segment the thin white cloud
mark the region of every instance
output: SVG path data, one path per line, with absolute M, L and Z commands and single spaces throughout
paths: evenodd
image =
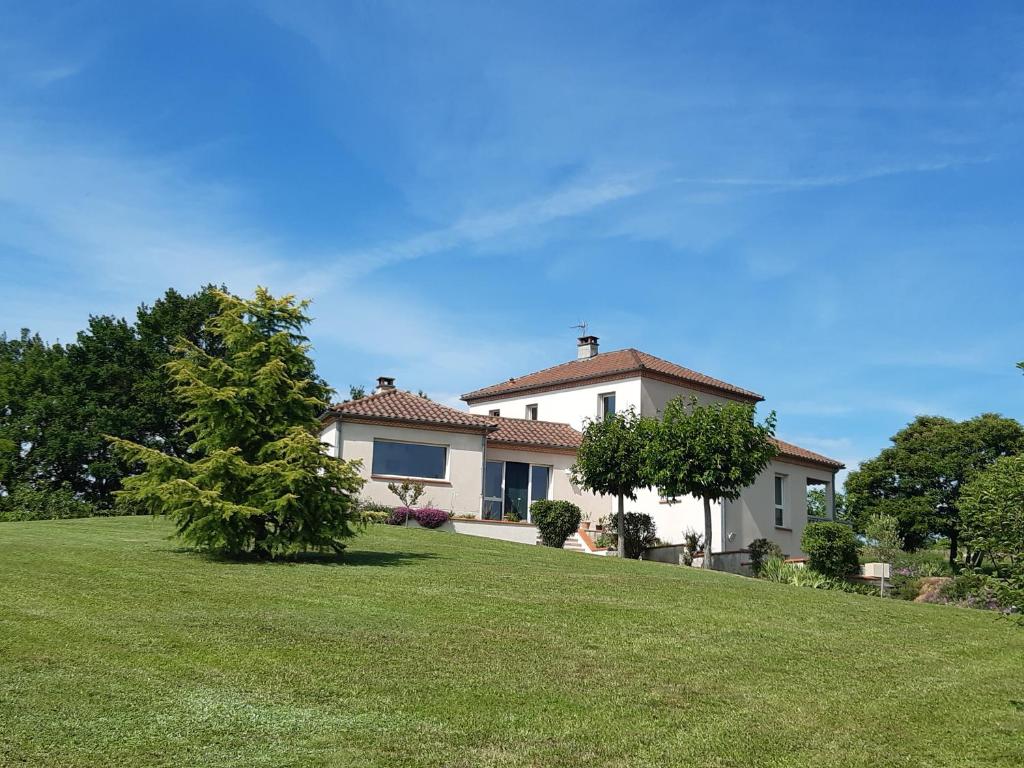
M 720 177 L 702 177 L 680 176 L 674 179 L 676 183 L 715 186 L 745 188 L 760 188 L 772 191 L 810 189 L 846 186 L 885 177 L 908 174 L 937 172 L 966 165 L 987 163 L 991 161 L 991 157 L 961 158 L 932 162 L 902 165 L 884 166 L 846 173 L 811 176 L 779 177 L 775 178 L 761 177 L 726 176 Z
M 463 218 L 450 225 L 391 243 L 337 256 L 333 273 L 338 278 L 354 278 L 393 264 L 429 257 L 458 247 L 483 244 L 525 229 L 535 230 L 555 221 L 585 214 L 603 206 L 641 194 L 653 188 L 653 182 L 635 177 L 614 177 L 576 185 L 505 208 Z
M 130 314 L 141 301 L 152 300 L 170 286 L 191 291 L 208 282 L 224 283 L 238 293 L 248 293 L 257 285 L 313 298 L 311 336 L 321 350 L 350 350 L 378 359 L 385 370 L 363 372 L 366 377 L 387 373 L 401 375 L 403 385 L 415 390 L 429 379 L 437 386 L 486 382 L 497 372 L 526 367 L 542 340 L 524 337 L 494 345 L 487 329 L 463 319 L 470 306 L 440 307 L 392 282 L 382 285 L 361 270 L 325 272 L 316 254 L 302 254 L 247 221 L 244 196 L 233 188 L 201 181 L 181 158 L 139 157 L 101 148 L 40 138 L 38 133 L 0 124 L 0 252 L 0 257 L 13 267 L 0 285 L 0 329 L 13 333 L 25 325 L 49 338 L 71 339 L 92 313 Z M 393 258 L 417 258 L 435 253 L 439 243 L 460 244 L 482 242 L 513 230 L 577 214 L 629 193 L 635 188 L 624 181 L 571 189 L 499 211 L 466 219 L 426 237 L 405 242 L 396 254 L 382 248 L 377 267 Z M 44 263 L 52 276 L 43 280 Z

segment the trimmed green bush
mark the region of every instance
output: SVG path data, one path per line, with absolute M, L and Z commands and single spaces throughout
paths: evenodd
M 634 512 L 627 512 L 624 516 L 625 547 L 625 557 L 638 560 L 646 549 L 657 544 L 656 525 L 650 515 Z M 618 537 L 615 528 L 615 515 L 610 515 L 605 522 L 603 539 L 611 549 L 617 549 Z
M 750 557 L 750 564 L 754 576 L 759 576 L 763 565 L 765 561 L 771 558 L 781 558 L 783 555 L 781 548 L 777 543 L 766 538 L 759 538 L 752 541 L 748 546 Z
M 800 546 L 809 557 L 808 566 L 817 572 L 833 578 L 841 578 L 857 571 L 859 566 L 857 542 L 851 527 L 835 522 L 818 522 L 809 524 L 805 527 Z
M 533 522 L 538 528 L 542 541 L 545 546 L 561 548 L 569 536 L 578 530 L 582 517 L 579 507 L 567 501 L 561 500 L 538 500 L 533 503 L 530 509 Z

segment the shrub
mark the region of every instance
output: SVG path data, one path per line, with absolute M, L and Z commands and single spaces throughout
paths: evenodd
M 843 524 L 832 522 L 818 522 L 809 524 L 805 527 L 800 546 L 808 556 L 808 566 L 812 569 L 832 578 L 840 578 L 857 571 L 859 565 L 856 539 L 851 528 Z
M 544 546 L 562 548 L 567 538 L 578 530 L 582 516 L 579 507 L 567 501 L 561 500 L 537 500 L 531 507 L 532 519 L 537 526 Z
M 407 507 L 397 507 L 391 511 L 391 513 L 385 521 L 387 525 L 401 526 L 406 524 L 410 517 L 414 516 L 414 511 Z
M 439 527 L 449 520 L 449 513 L 443 510 L 428 507 L 417 509 L 413 511 L 413 517 L 420 526 L 431 529 L 434 529 Z
M 624 515 L 625 548 L 625 558 L 639 559 L 645 550 L 654 545 L 657 540 L 655 523 L 649 514 L 629 512 Z M 617 548 L 618 538 L 615 528 L 615 519 L 614 515 L 608 518 L 604 526 L 604 538 L 612 549 Z
M 996 600 L 988 577 L 980 574 L 968 572 L 959 575 L 944 584 L 940 590 L 940 596 L 948 601 L 973 607 L 996 607 Z
M 762 563 L 758 573 L 759 577 L 767 581 L 778 583 L 792 583 L 795 576 L 796 571 L 801 570 L 800 567 L 792 563 L 786 563 L 781 556 L 770 556 Z
M 859 591 L 856 587 L 840 579 L 832 578 L 809 567 L 803 567 L 794 563 L 786 563 L 781 556 L 770 556 L 762 565 L 760 571 L 760 578 L 768 581 L 802 587 L 850 592 Z
M 93 506 L 77 497 L 71 490 L 66 488 L 52 489 L 40 489 L 27 486 L 18 486 L 9 495 L 0 497 L 0 521 L 17 521 L 82 518 L 95 515 L 96 511 Z
M 703 542 L 703 535 L 692 529 L 688 529 L 684 532 L 683 543 L 683 564 L 688 565 L 692 565 L 695 553 L 702 550 Z
M 899 599 L 913 601 L 921 594 L 922 586 L 922 578 L 915 576 L 896 575 L 889 581 L 888 595 L 894 598 Z
M 362 500 L 357 504 L 357 509 L 360 520 L 364 523 L 385 523 L 393 512 L 393 507 L 382 503 L 366 500 Z
M 765 538 L 759 538 L 752 541 L 748 546 L 750 554 L 750 564 L 754 576 L 758 576 L 765 561 L 771 558 L 781 558 L 783 554 L 780 546 L 775 542 Z

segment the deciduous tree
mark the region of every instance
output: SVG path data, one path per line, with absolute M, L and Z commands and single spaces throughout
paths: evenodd
M 900 524 L 900 534 L 907 549 L 917 549 L 933 536 L 947 536 L 950 541 L 950 562 L 955 563 L 958 555 L 960 528 L 959 495 L 964 483 L 1001 456 L 1016 455 L 1024 451 L 1024 427 L 1014 420 L 990 412 L 962 422 L 935 416 L 920 416 L 891 438 L 892 445 L 851 473 L 846 482 L 847 500 L 856 529 L 863 532 L 871 515 L 884 514 L 896 517 Z
M 961 497 L 962 533 L 964 542 L 975 552 L 989 556 L 995 565 L 1008 564 L 1015 572 L 1024 568 L 1024 456 L 1000 457 L 965 484 Z
M 617 533 L 617 552 L 620 557 L 625 557 L 624 505 L 625 499 L 636 500 L 636 490 L 650 486 L 647 472 L 646 451 L 653 428 L 651 420 L 638 416 L 634 409 L 630 408 L 615 414 L 588 422 L 584 430 L 583 437 L 572 472 L 574 483 L 595 493 L 617 497 L 616 529 Z
M 711 502 L 718 499 L 735 500 L 768 465 L 778 451 L 773 439 L 776 418 L 774 412 L 770 413 L 763 423 L 756 423 L 754 406 L 740 403 L 699 405 L 695 398 L 676 398 L 667 404 L 646 454 L 648 459 L 648 476 L 664 496 L 694 496 L 703 499 L 705 524 L 704 538 L 705 548 L 704 567 L 711 568 L 712 519 Z

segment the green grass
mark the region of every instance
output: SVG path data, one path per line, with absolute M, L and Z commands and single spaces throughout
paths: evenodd
M 1024 763 L 1024 630 L 989 613 L 796 588 L 664 565 L 601 558 L 428 531 L 375 526 L 354 541 L 343 563 L 232 564 L 180 550 L 165 523 L 139 517 L 0 524 L 0 764 L 7 766 L 801 766 L 1018 766 Z

